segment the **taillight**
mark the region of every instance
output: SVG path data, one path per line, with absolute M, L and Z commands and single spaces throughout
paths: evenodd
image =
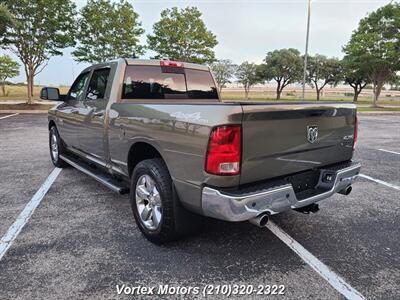
M 355 116 L 354 127 L 354 133 L 353 138 L 354 136 L 353 143 L 353 149 L 354 151 L 355 147 L 358 137 L 358 120 L 357 116 Z
M 217 127 L 212 130 L 209 140 L 206 159 L 205 170 L 206 172 L 218 175 L 236 175 L 240 173 L 241 153 L 241 145 L 242 141 L 241 132 L 241 125 L 227 125 Z
M 160 66 L 163 67 L 163 66 L 168 67 L 176 67 L 183 68 L 184 66 L 185 65 L 181 62 L 171 61 L 161 60 L 160 62 Z

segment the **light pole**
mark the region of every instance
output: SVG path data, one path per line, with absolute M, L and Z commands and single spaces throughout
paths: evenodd
M 306 99 L 305 98 L 305 88 L 306 84 L 307 68 L 308 53 L 309 35 L 310 24 L 311 6 L 311 0 L 308 0 L 308 15 L 307 24 L 306 43 L 304 61 L 304 68 L 303 79 L 302 96 L 302 100 Z

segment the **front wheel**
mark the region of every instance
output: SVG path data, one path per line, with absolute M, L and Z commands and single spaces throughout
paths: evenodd
M 137 224 L 142 233 L 151 241 L 158 244 L 176 239 L 179 235 L 175 228 L 174 201 L 175 201 L 172 190 L 172 180 L 165 164 L 162 159 L 149 159 L 141 162 L 134 169 L 131 180 L 131 193 L 130 197 L 132 210 Z
M 59 135 L 56 127 L 53 125 L 50 129 L 49 134 L 49 143 L 50 153 L 51 159 L 54 165 L 59 168 L 64 168 L 68 166 L 68 164 L 60 158 L 60 154 L 62 154 L 64 149 Z

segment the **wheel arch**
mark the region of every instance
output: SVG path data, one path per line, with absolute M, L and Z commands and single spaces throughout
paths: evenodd
M 56 124 L 54 120 L 50 120 L 48 124 L 48 128 L 50 131 L 51 127 L 53 127 L 53 126 L 57 128 Z
M 137 164 L 146 159 L 161 158 L 164 162 L 167 167 L 168 172 L 170 173 L 167 162 L 166 161 L 159 150 L 153 145 L 145 141 L 139 141 L 133 144 L 132 144 L 129 150 L 127 160 L 128 173 L 130 177 L 131 176 L 133 171 Z

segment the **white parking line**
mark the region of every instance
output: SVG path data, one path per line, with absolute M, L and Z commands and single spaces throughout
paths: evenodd
M 47 178 L 43 184 L 31 199 L 20 214 L 4 236 L 0 239 L 0 260 L 1 260 L 11 245 L 31 216 L 52 185 L 53 183 L 60 173 L 62 169 L 56 167 L 50 174 Z
M 398 152 L 393 151 L 389 150 L 381 149 L 377 149 L 380 151 L 381 151 L 394 154 L 400 155 L 400 153 Z
M 3 119 L 4 119 L 14 116 L 19 115 L 19 113 L 15 113 L 13 114 L 1 117 L 0 116 L 0 120 Z
M 334 288 L 340 293 L 348 299 L 366 299 L 358 291 L 353 288 L 340 277 L 308 251 L 273 222 L 269 220 L 266 226 L 269 230 L 273 233 L 290 248 L 304 261 L 312 268 L 322 277 Z
M 400 191 L 400 187 L 396 185 L 390 183 L 377 179 L 376 179 L 364 174 L 359 174 L 360 177 L 370 180 L 375 182 L 392 188 Z

